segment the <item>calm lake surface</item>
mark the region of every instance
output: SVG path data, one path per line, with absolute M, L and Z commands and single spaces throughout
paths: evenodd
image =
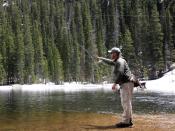
M 13 91 L 8 92 L 0 92 L 0 119 L 14 117 L 18 116 L 25 117 L 26 114 L 38 114 L 42 113 L 42 115 L 47 115 L 47 113 L 56 112 L 83 112 L 104 113 L 122 113 L 122 108 L 121 108 L 119 95 L 113 92 L 95 91 L 86 91 L 68 93 L 60 92 L 56 91 L 52 92 L 45 91 L 41 92 L 31 92 Z M 175 113 L 175 95 L 157 93 L 135 92 L 133 98 L 133 107 L 134 113 L 150 113 L 148 114 L 157 113 Z
M 104 115 L 111 114 L 115 116 L 115 113 L 122 113 L 122 108 L 121 108 L 119 95 L 113 92 L 105 91 L 101 90 L 95 91 L 87 91 L 73 92 L 67 93 L 56 91 L 40 91 L 35 92 L 15 90 L 9 91 L 0 91 L 0 130 L 7 131 L 41 131 L 52 131 L 73 130 L 77 130 L 82 125 L 87 123 L 85 122 L 92 121 L 88 123 L 94 123 L 92 117 L 96 118 L 99 114 L 102 119 Z M 141 115 L 150 114 L 175 114 L 175 95 L 156 93 L 136 92 L 138 93 L 134 93 L 133 100 L 133 109 L 135 114 L 143 114 Z

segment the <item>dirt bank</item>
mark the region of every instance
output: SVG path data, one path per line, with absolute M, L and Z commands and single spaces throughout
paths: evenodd
M 0 131 L 12 130 L 13 131 L 99 131 L 103 130 L 116 131 L 118 130 L 123 131 L 170 131 L 175 131 L 175 114 L 171 114 L 147 115 L 134 115 L 134 126 L 131 128 L 122 129 L 118 129 L 113 126 L 116 123 L 120 121 L 120 114 L 107 114 L 85 113 L 71 113 L 63 112 L 61 113 L 51 113 L 47 116 L 42 116 L 42 114 L 39 114 L 43 117 L 36 117 L 29 116 L 25 118 L 20 118 L 20 117 L 14 120 L 13 119 L 1 120 L 0 121 Z

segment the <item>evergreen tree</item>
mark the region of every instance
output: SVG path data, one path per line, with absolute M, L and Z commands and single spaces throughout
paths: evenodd
M 155 4 L 153 4 L 150 12 L 149 29 L 150 32 L 149 35 L 148 43 L 149 45 L 147 50 L 149 50 L 149 59 L 151 63 L 150 63 L 153 68 L 154 65 L 156 69 L 159 69 L 164 67 L 163 62 L 163 57 L 162 53 L 163 45 L 163 34 L 161 28 L 161 26 L 158 14 L 157 9 Z
M 173 17 L 175 13 L 175 2 L 171 7 L 170 9 L 172 18 L 171 17 L 172 23 L 172 38 L 171 51 L 171 61 L 174 62 L 175 62 L 175 17 Z
M 9 7 L 7 9 L 7 7 L 3 9 L 5 10 L 0 10 L 2 11 L 0 17 L 3 19 L 0 19 L 0 42 L 1 46 L 0 47 L 0 51 L 2 55 L 2 67 L 4 67 L 5 73 L 6 74 L 4 78 L 4 84 L 13 83 L 15 79 L 16 65 L 15 49 L 14 42 L 14 35 L 12 29 L 12 22 L 10 18 L 11 18 L 11 11 Z
M 13 36 L 12 31 L 10 27 L 11 26 L 7 26 L 5 30 L 4 28 L 3 38 L 3 42 L 4 40 L 3 45 L 5 46 L 2 46 L 3 51 L 3 55 L 4 61 L 3 59 L 3 64 L 5 68 L 4 68 L 6 72 L 7 75 L 6 82 L 9 83 L 9 84 L 14 82 L 15 81 L 16 63 L 15 51 L 14 38 L 14 34 Z
M 70 34 L 68 27 L 66 26 L 65 25 L 62 29 L 61 34 L 62 34 L 61 38 L 62 38 L 59 44 L 61 44 L 60 52 L 62 57 L 61 57 L 63 61 L 64 78 L 65 81 L 71 81 L 71 77 L 70 66 L 71 66 L 70 64 L 70 60 L 71 52 L 69 44 L 70 40 L 69 42 L 69 34 L 70 36 L 69 32 Z
M 100 56 L 107 56 L 106 51 L 113 46 L 123 47 L 122 50 L 124 56 L 132 68 L 136 69 L 145 70 L 155 67 L 155 71 L 161 68 L 168 67 L 171 63 L 175 61 L 175 43 L 175 18 L 173 17 L 175 13 L 175 3 L 172 1 L 165 0 L 161 2 L 150 0 L 92 0 L 86 1 L 64 0 L 15 0 L 13 1 L 9 0 L 7 5 L 3 5 L 4 0 L 0 2 L 1 7 L 0 8 L 0 52 L 1 56 L 0 61 L 0 81 L 8 83 L 31 83 L 45 80 L 59 83 L 62 81 L 90 81 L 92 82 L 104 80 L 104 76 L 109 78 L 110 71 L 108 67 L 101 65 L 97 66 L 93 56 L 98 54 Z
M 32 41 L 31 29 L 29 16 L 27 14 L 24 18 L 24 43 L 25 49 L 24 47 L 25 57 L 25 74 L 24 78 L 26 79 L 24 79 L 25 83 L 33 83 L 34 81 L 34 49 Z
M 34 71 L 37 78 L 38 79 L 43 79 L 44 69 L 44 61 L 43 46 L 42 39 L 40 30 L 38 24 L 37 20 L 36 22 L 35 20 L 33 27 L 32 34 L 32 40 L 34 47 Z
M 129 31 L 127 28 L 125 33 L 121 35 L 120 39 L 120 43 L 122 48 L 122 53 L 124 57 L 127 61 L 131 68 L 134 69 L 132 68 L 136 66 L 134 65 L 136 62 L 134 49 L 133 42 L 130 31 Z
M 34 82 L 34 77 L 35 79 L 34 72 L 34 49 L 32 41 L 32 35 L 31 30 L 32 30 L 31 26 L 30 15 L 30 10 L 31 12 L 30 5 L 31 5 L 30 1 L 26 0 L 22 0 L 20 6 L 22 15 L 23 15 L 22 19 L 23 23 L 22 26 L 23 24 L 23 32 L 24 48 L 24 58 L 25 56 L 24 61 L 24 82 L 26 83 L 30 83 L 30 84 Z
M 2 12 L 4 11 L 3 8 L 0 8 L 0 46 L 1 44 L 0 49 L 0 84 L 1 86 L 4 82 L 5 76 L 4 75 L 5 69 L 4 68 L 4 64 L 2 56 L 3 50 L 3 46 L 5 42 L 4 43 L 5 39 L 4 41 L 5 33 L 4 28 L 5 30 L 4 26 L 5 27 L 6 24 L 5 23 L 6 21 L 4 15 L 6 14 Z
M 86 51 L 85 52 L 85 76 L 86 80 L 93 82 L 94 82 L 94 72 L 93 61 L 92 54 L 96 54 L 94 53 L 95 49 L 94 46 L 95 46 L 93 42 L 92 44 L 92 34 L 91 30 L 92 32 L 92 27 L 89 11 L 89 6 L 87 2 L 85 1 L 83 1 L 82 6 L 82 10 L 83 26 L 83 30 L 85 41 L 85 46 L 84 46 Z
M 59 52 L 56 47 L 53 43 L 50 43 L 50 45 L 48 49 L 48 66 L 50 73 L 50 79 L 57 84 L 59 84 L 63 79 L 63 74 L 62 70 L 63 70 L 61 58 Z
M 97 15 L 96 18 L 96 24 L 95 28 L 96 34 L 95 39 L 96 37 L 95 41 L 95 45 L 96 43 L 97 48 L 98 52 L 97 50 L 99 56 L 105 56 L 106 54 L 105 39 L 104 40 L 105 32 L 105 31 L 103 27 L 104 26 L 103 23 L 102 15 L 100 14 L 102 14 L 102 10 L 100 6 L 97 6 L 96 9 L 96 11 L 95 11 Z M 105 77 L 110 78 L 110 67 L 106 66 L 102 64 L 97 64 L 99 65 L 95 66 L 95 81 L 97 82 L 106 80 L 104 79 Z
M 118 37 L 119 35 L 118 30 L 119 30 L 118 26 L 119 22 L 118 17 L 119 17 L 117 13 L 118 10 L 119 9 L 114 7 L 118 5 L 115 0 L 105 0 L 103 1 L 102 2 L 102 13 L 105 25 L 105 44 L 107 49 L 109 49 L 115 46 L 118 41 Z
M 160 19 L 162 26 L 163 34 L 164 32 L 163 39 L 163 56 L 166 68 L 166 70 L 168 66 L 171 62 L 170 63 L 171 59 L 171 55 L 172 41 L 172 18 L 170 13 L 169 6 L 167 8 L 165 2 L 161 2 L 163 3 L 160 3 L 158 7 L 161 9 L 159 9 L 160 11 Z
M 80 54 L 80 75 L 81 73 L 80 79 L 81 81 L 85 81 L 85 49 L 84 51 L 85 47 L 85 40 L 84 36 L 85 38 L 83 31 L 83 22 L 82 18 L 83 20 L 81 13 L 81 4 L 80 2 L 76 2 L 75 5 L 74 9 L 75 11 L 74 17 L 76 28 L 77 36 L 77 40 L 79 48 Z
M 63 72 L 64 80 L 67 81 L 71 81 L 71 76 L 70 67 L 71 67 L 70 63 L 71 53 L 70 36 L 70 26 L 71 25 L 67 24 L 65 16 L 65 10 L 64 3 L 62 0 L 61 2 L 57 2 L 57 9 L 56 7 L 57 11 L 56 12 L 58 13 L 56 19 L 57 23 L 56 21 L 55 26 L 57 29 L 56 33 L 57 37 L 55 39 L 55 43 L 57 47 L 61 57 L 61 59 L 63 63 Z
M 53 15 L 51 13 L 50 15 L 49 1 L 47 0 L 40 0 L 40 16 L 41 22 L 40 20 L 41 26 L 41 34 L 42 34 L 43 48 L 44 54 L 47 58 L 48 50 L 48 46 L 50 45 L 48 45 L 51 34 L 49 33 L 51 33 L 50 28 L 50 24 L 48 23 L 52 22 L 52 23 L 54 22 L 53 19 L 52 19 L 48 17 Z
M 147 41 L 149 32 L 148 31 L 148 18 L 147 9 L 143 0 L 142 1 L 138 0 L 132 0 L 130 6 L 130 19 L 128 22 L 129 25 L 128 25 L 131 32 L 131 34 L 133 41 L 132 45 L 134 46 L 134 49 L 130 51 L 134 51 L 134 54 L 133 59 L 135 59 L 135 60 L 131 62 L 133 70 L 134 70 L 135 74 L 138 77 L 143 77 L 143 72 L 147 62 L 145 59 L 145 53 L 148 53 L 144 50 L 145 48 L 146 45 L 147 47 Z
M 143 15 L 143 11 L 141 5 L 141 1 L 137 0 L 133 0 L 131 3 L 132 10 L 131 11 L 131 18 L 130 18 L 131 20 L 129 24 L 129 27 L 132 33 L 131 33 L 132 35 L 134 47 L 135 47 L 136 51 L 135 51 L 137 55 L 138 55 L 141 50 L 142 52 L 141 48 L 142 43 L 143 44 L 141 36 L 142 36 L 142 32 L 143 24 L 142 26 L 143 21 L 142 21 L 144 16 Z
M 22 83 L 24 82 L 24 48 L 23 35 L 22 31 L 23 27 L 23 25 L 21 17 L 22 17 L 21 14 L 20 10 L 18 8 L 16 3 L 12 6 L 11 10 L 12 16 L 12 21 L 13 29 L 15 37 L 14 41 L 16 49 L 15 48 L 16 64 L 16 70 L 15 74 L 16 80 L 17 82 Z
M 2 55 L 0 53 L 0 85 L 4 84 L 6 79 L 6 74 L 3 66 L 2 59 Z
M 124 12 L 124 1 L 123 0 L 119 0 L 118 3 L 119 7 L 118 11 L 119 9 L 119 18 L 120 24 L 119 22 L 120 26 L 120 31 L 122 34 L 125 30 L 125 22 L 124 15 L 125 17 Z
M 73 19 L 71 23 L 71 33 L 72 37 L 70 38 L 72 38 L 72 42 L 71 42 L 73 47 L 72 50 L 71 58 L 71 62 L 72 68 L 71 66 L 72 79 L 75 81 L 79 81 L 81 76 L 80 75 L 80 50 L 78 44 L 79 44 L 77 39 L 77 35 L 75 23 L 75 19 Z

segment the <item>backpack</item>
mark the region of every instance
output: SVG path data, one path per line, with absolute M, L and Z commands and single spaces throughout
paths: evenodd
M 142 84 L 137 77 L 136 79 L 136 76 L 132 74 L 130 78 L 130 81 L 134 83 L 134 87 L 147 88 L 145 86 L 146 82 L 142 82 Z

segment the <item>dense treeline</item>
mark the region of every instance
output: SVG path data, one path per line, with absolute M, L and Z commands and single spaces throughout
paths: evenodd
M 99 64 L 98 65 L 94 56 L 98 55 L 103 56 L 107 56 L 107 50 L 114 46 L 121 47 L 123 55 L 130 65 L 133 72 L 140 77 L 144 77 L 148 76 L 152 77 L 150 71 L 156 71 L 161 69 L 166 70 L 171 63 L 175 61 L 175 4 L 174 0 L 5 0 L 0 2 L 0 80 L 1 84 L 18 83 L 22 84 L 27 83 L 34 83 L 38 82 L 51 81 L 57 84 L 63 81 L 81 81 L 98 82 L 104 80 L 108 80 L 110 72 L 110 68 L 104 65 Z

